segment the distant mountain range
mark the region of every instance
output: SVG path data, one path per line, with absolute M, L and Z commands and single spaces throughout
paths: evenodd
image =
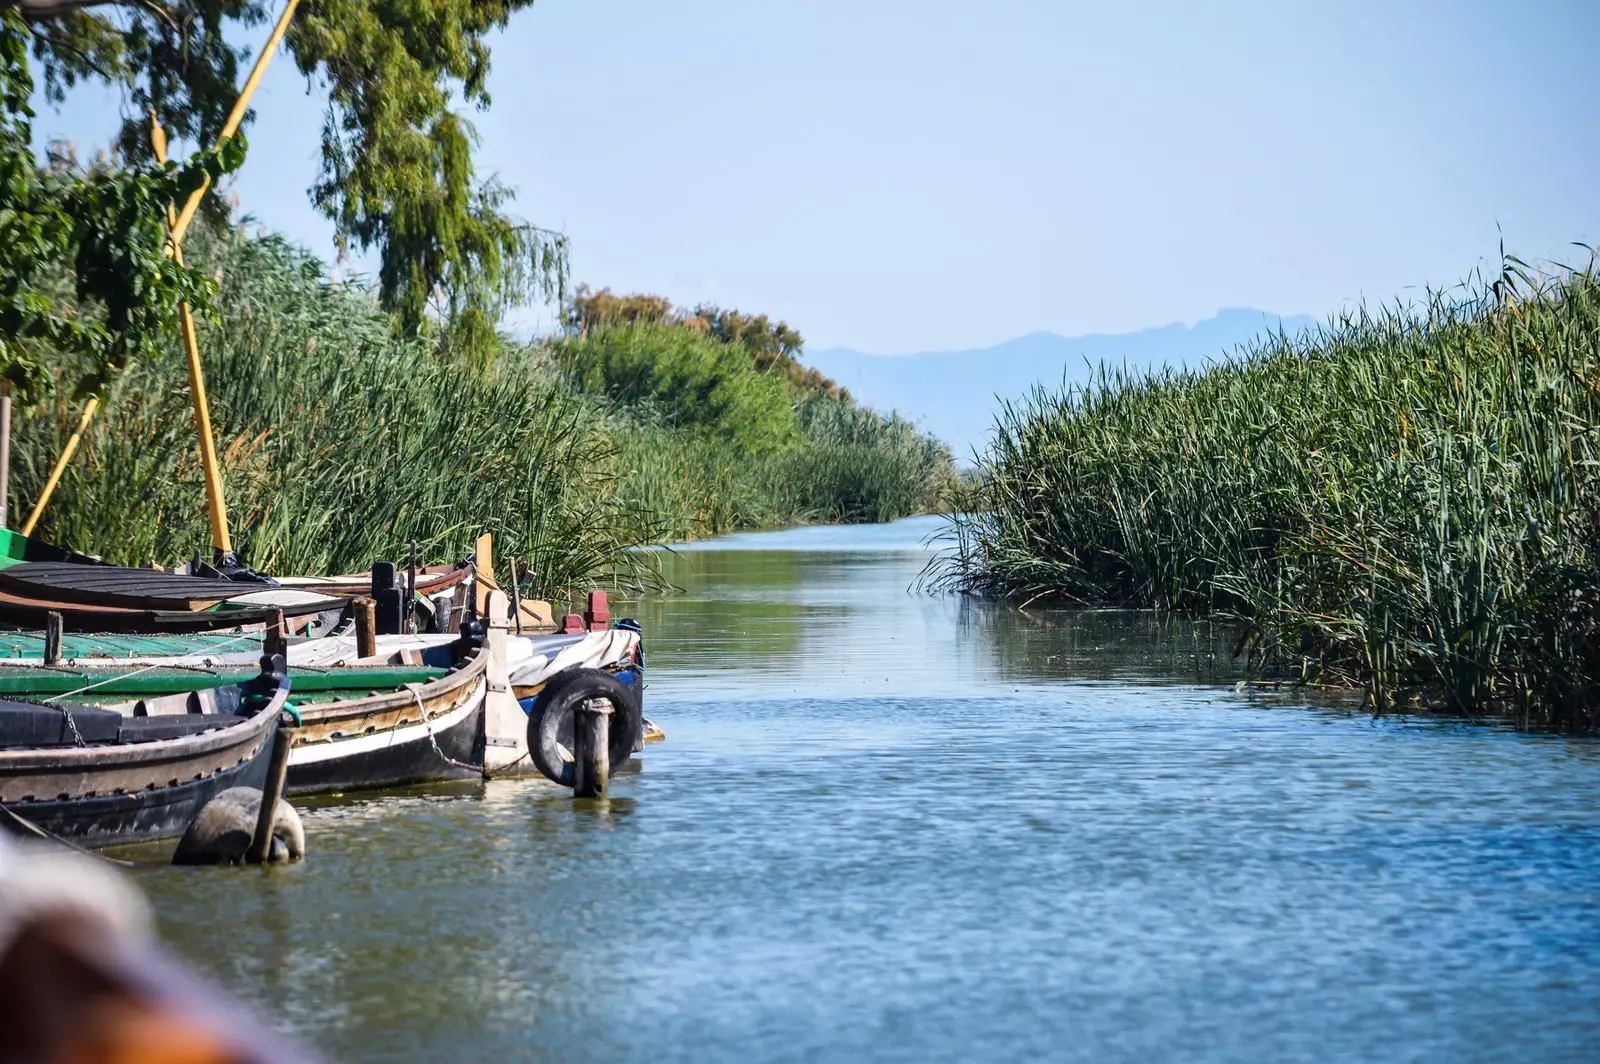
M 801 360 L 846 387 L 858 400 L 881 411 L 895 410 L 949 443 L 957 459 L 967 459 L 988 440 L 1000 401 L 1022 399 L 1037 383 L 1056 390 L 1065 382 L 1082 383 L 1101 362 L 1137 370 L 1196 366 L 1228 354 L 1240 344 L 1280 327 L 1292 336 L 1319 323 L 1307 315 L 1284 317 L 1259 310 L 1234 308 L 1188 327 L 1180 323 L 1125 334 L 1066 337 L 1040 331 L 984 349 L 899 355 L 868 355 L 844 347 L 804 352 Z

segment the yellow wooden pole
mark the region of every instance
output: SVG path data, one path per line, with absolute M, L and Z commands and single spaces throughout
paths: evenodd
M 203 470 L 214 546 L 222 554 L 232 553 L 231 538 L 227 523 L 222 478 L 215 450 L 203 373 L 192 312 L 187 300 L 179 303 L 180 326 L 185 352 L 201 452 Z M 165 164 L 167 143 L 163 130 L 152 110 L 152 143 L 157 161 Z M 171 243 L 168 251 L 179 265 L 184 264 L 181 244 Z M 176 227 L 177 215 L 170 204 L 167 210 L 169 227 Z
M 99 404 L 99 397 L 91 397 L 84 407 L 77 430 L 70 437 L 58 458 L 40 496 L 19 532 L 25 537 L 31 535 L 45 507 L 56 488 L 66 468 L 79 446 L 82 438 Z
M 214 545 L 220 555 L 227 559 L 233 551 L 227 519 L 223 484 L 213 436 L 207 396 L 192 312 L 186 301 L 179 304 L 180 324 L 190 383 Z M 288 0 L 271 36 L 261 52 L 218 138 L 218 144 L 237 132 L 254 94 L 291 21 L 299 0 Z M 169 252 L 182 265 L 182 239 L 209 184 L 208 179 L 190 195 L 181 213 L 175 216 L 169 206 L 168 215 L 170 229 Z M 165 137 L 152 112 L 152 137 L 158 160 L 165 162 Z
M 237 132 L 247 110 L 252 97 L 291 21 L 299 0 L 289 0 L 268 41 L 259 56 L 218 138 L 219 143 Z M 209 184 L 209 177 L 190 196 L 172 229 L 171 240 L 174 246 L 180 245 Z
M 231 553 L 231 538 L 228 531 L 220 470 L 217 462 L 191 310 L 185 301 L 179 306 L 180 324 L 185 346 L 202 454 L 210 515 L 215 545 L 222 552 Z M 287 29 L 300 0 L 289 0 L 271 36 L 256 61 L 219 137 L 219 142 L 236 133 L 255 91 Z M 57 486 L 99 404 L 96 396 L 85 405 L 78 429 L 62 452 L 21 533 L 30 534 Z M 169 206 L 169 253 L 181 264 L 181 242 L 209 185 L 208 179 L 189 197 L 181 214 L 175 215 Z M 164 133 L 153 123 L 152 140 L 159 161 L 165 162 L 166 144 Z

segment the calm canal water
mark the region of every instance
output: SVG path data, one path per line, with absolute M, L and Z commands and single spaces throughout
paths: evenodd
M 688 549 L 669 561 L 682 593 L 628 605 L 645 622 L 651 669 L 646 711 L 668 731 L 604 806 L 583 808 L 541 781 L 432 788 L 308 807 L 309 861 L 288 870 L 142 870 L 172 945 L 335 1060 L 1179 1060 L 1592 1061 L 1600 1057 L 1600 744 L 1413 719 L 1373 720 L 1352 707 L 1240 690 L 1211 666 L 1205 635 L 1119 614 L 1076 617 L 907 593 L 925 559 L 926 521 L 745 536 Z

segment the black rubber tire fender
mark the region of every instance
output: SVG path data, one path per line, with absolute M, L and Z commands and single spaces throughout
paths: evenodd
M 642 733 L 642 715 L 638 700 L 631 688 L 609 673 L 597 669 L 573 668 L 557 674 L 540 691 L 529 713 L 527 739 L 533 762 L 547 778 L 566 787 L 573 784 L 572 762 L 562 756 L 559 746 L 571 753 L 573 741 L 573 709 L 585 699 L 604 698 L 611 703 L 613 714 L 609 723 L 609 759 L 613 772 L 631 756 Z

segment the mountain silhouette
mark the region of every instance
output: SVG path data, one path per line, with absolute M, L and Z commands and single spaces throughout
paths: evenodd
M 1022 400 L 1038 384 L 1055 391 L 1066 383 L 1085 383 L 1100 363 L 1142 371 L 1171 367 L 1195 367 L 1231 354 L 1240 344 L 1280 329 L 1293 336 L 1319 323 L 1306 314 L 1287 317 L 1247 308 L 1229 308 L 1191 326 L 1177 323 L 1130 333 L 1066 337 L 1046 332 L 1032 333 L 988 348 L 899 355 L 869 355 L 842 347 L 804 352 L 801 360 L 847 388 L 857 400 L 882 411 L 894 410 L 949 443 L 959 461 L 986 445 L 1002 400 Z

